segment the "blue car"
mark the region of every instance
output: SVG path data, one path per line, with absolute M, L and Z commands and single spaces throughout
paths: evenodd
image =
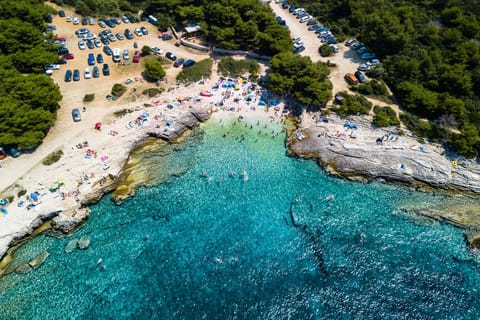
M 357 70 L 354 74 L 357 79 L 358 79 L 360 83 L 364 83 L 366 82 L 366 78 L 365 77 L 361 71 Z
M 95 65 L 95 57 L 93 53 L 89 53 L 88 56 L 88 65 L 91 66 Z

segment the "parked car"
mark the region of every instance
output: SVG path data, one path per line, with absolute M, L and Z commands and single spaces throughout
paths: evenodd
M 115 36 L 111 33 L 107 34 L 107 37 L 110 42 L 115 42 L 116 40 Z
M 104 53 L 108 55 L 112 55 L 113 53 L 112 49 L 107 45 L 106 44 L 103 48 Z
M 122 22 L 126 24 L 130 22 L 127 16 L 123 15 L 125 16 L 122 16 Z
M 95 64 L 95 57 L 93 53 L 89 53 L 88 56 L 88 65 L 92 66 L 93 65 Z
M 72 16 L 67 16 L 66 18 L 66 22 L 72 22 L 73 19 Z
M 80 79 L 80 73 L 78 69 L 74 69 L 73 74 L 73 81 L 79 81 Z
M 192 66 L 197 62 L 193 61 L 195 60 L 190 59 L 186 60 L 183 64 L 183 68 L 187 68 Z
M 118 40 L 124 40 L 124 37 L 122 33 L 118 32 L 115 34 L 115 35 Z
M 154 53 L 159 55 L 163 54 L 163 50 L 159 49 L 161 48 L 155 47 L 153 47 L 151 48 Z
M 66 70 L 64 81 L 66 82 L 70 82 L 72 79 L 72 71 L 70 70 Z
M 380 61 L 377 59 L 373 59 L 369 61 L 365 64 L 368 65 L 366 66 L 373 67 L 377 65 L 380 64 Z
M 148 29 L 147 31 L 146 27 L 142 26 L 140 29 L 143 35 L 148 35 Z
M 331 48 L 334 53 L 338 53 L 339 51 L 339 50 L 338 46 L 334 45 L 335 44 L 330 44 L 329 47 Z
M 130 22 L 130 23 L 134 23 L 137 22 L 135 17 L 131 15 L 127 16 Z
M 22 153 L 17 149 L 13 147 L 9 147 L 11 148 L 6 149 L 7 154 L 14 158 L 15 158 L 19 157 Z
M 346 73 L 348 74 L 345 74 L 344 78 L 348 84 L 349 83 L 350 85 L 354 85 L 358 84 L 358 80 L 355 76 L 355 75 L 351 73 Z
M 91 17 L 89 19 L 89 23 L 90 25 L 94 25 L 95 23 L 95 18 Z
M 368 50 L 367 48 L 362 46 L 362 47 L 356 49 L 357 53 L 360 54 L 366 53 Z
M 102 28 L 106 28 L 107 25 L 106 24 L 103 20 L 99 20 L 98 23 L 98 25 Z
M 135 51 L 134 53 L 133 60 L 131 60 L 135 63 L 138 63 L 140 59 L 141 55 L 139 51 Z
M 79 40 L 78 42 L 78 46 L 80 50 L 84 50 L 86 49 L 85 42 L 83 40 Z
M 285 3 L 282 3 L 282 7 L 283 9 L 287 9 L 289 6 L 287 2 L 283 2 Z
M 94 78 L 99 78 L 100 74 L 99 72 L 99 68 L 96 66 L 94 66 L 93 69 L 92 73 Z
M 364 44 L 360 42 L 358 42 L 350 46 L 352 47 L 352 49 L 356 50 L 362 47 L 364 47 Z
M 62 55 L 59 57 L 61 59 L 72 60 L 74 59 L 74 55 L 73 53 L 70 53 Z
M 88 23 L 87 18 L 85 17 L 83 17 L 81 22 L 83 26 L 84 25 L 87 25 Z
M 317 25 L 319 23 L 314 19 L 313 18 L 311 19 L 308 21 L 307 20 L 307 25 L 309 26 L 313 25 Z
M 294 54 L 298 54 L 304 51 L 305 49 L 305 47 L 303 46 L 301 46 L 294 49 Z
M 356 78 L 357 78 L 360 83 L 362 83 L 366 82 L 366 78 L 365 77 L 361 71 L 357 70 L 354 74 Z
M 95 47 L 95 45 L 93 41 L 89 39 L 87 41 L 86 39 L 87 47 L 90 49 L 94 49 Z
M 357 40 L 355 38 L 351 38 L 347 40 L 345 44 L 346 46 L 350 46 L 356 42 Z
M 58 64 L 49 64 L 45 66 L 45 70 L 58 70 L 60 69 L 60 65 Z
M 110 19 L 106 19 L 108 20 L 105 20 L 106 25 L 107 25 L 111 28 L 115 28 L 116 26 L 116 24 Z
M 125 32 L 124 33 L 126 38 L 129 39 L 133 39 L 133 34 L 129 29 L 125 29 Z
M 143 34 L 140 28 L 136 28 L 134 31 L 135 34 L 139 37 L 143 35 Z
M 169 60 L 174 61 L 178 58 L 171 52 L 167 52 L 165 56 L 167 57 L 165 58 L 171 59 Z
M 110 75 L 110 70 L 108 64 L 103 64 L 102 71 L 103 75 L 106 76 Z
M 130 58 L 128 49 L 124 49 L 123 52 L 123 58 L 124 60 L 128 60 Z
M 59 55 L 64 55 L 69 54 L 69 50 L 65 47 L 59 47 L 57 51 Z
M 65 11 L 63 10 L 59 10 L 58 13 L 60 17 L 65 17 Z
M 91 77 L 91 73 L 89 68 L 87 66 L 84 71 L 84 78 L 86 79 L 90 79 Z
M 104 60 L 102 54 L 98 53 L 96 58 L 97 62 L 97 63 L 101 64 L 99 63 L 103 63 Z
M 95 47 L 99 47 L 98 48 L 102 46 L 102 42 L 98 39 L 95 39 L 94 41 Z
M 177 68 L 180 67 L 185 61 L 185 59 L 181 58 L 180 58 L 176 60 L 173 65 L 175 65 L 173 66 Z
M 57 62 L 57 64 L 62 65 L 60 64 L 65 64 L 68 62 L 64 59 L 58 59 Z
M 360 55 L 360 57 L 361 59 L 366 60 L 374 59 L 376 57 L 375 54 L 368 52 L 366 52 Z
M 173 39 L 173 36 L 170 34 L 166 33 L 162 35 L 162 39 L 163 41 L 167 41 Z
M 78 25 L 80 21 L 79 22 L 79 18 L 75 17 L 73 20 L 73 24 L 76 25 Z
M 370 70 L 370 67 L 366 64 L 360 64 L 358 68 L 358 70 L 362 71 L 366 71 Z
M 316 29 L 318 25 L 310 25 L 307 29 L 309 30 L 307 31 L 312 31 L 316 30 Z
M 72 118 L 74 122 L 78 122 L 81 121 L 81 116 L 80 112 L 78 108 L 74 108 L 73 110 L 72 108 Z
M 121 60 L 121 55 L 120 50 L 119 48 L 115 48 L 114 47 L 113 52 L 112 58 L 113 62 L 120 62 Z
M 121 19 L 117 17 L 115 17 L 113 18 L 110 19 L 117 25 L 120 25 L 121 23 Z
M 108 38 L 102 36 L 101 39 L 100 37 L 102 43 L 105 45 L 109 45 L 110 41 L 109 42 Z

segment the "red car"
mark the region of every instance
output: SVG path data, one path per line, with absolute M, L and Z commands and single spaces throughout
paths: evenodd
M 138 63 L 140 59 L 141 56 L 139 51 L 135 51 L 133 58 L 133 62 L 136 63 Z
M 74 54 L 70 53 L 69 54 L 60 56 L 59 58 L 61 59 L 70 60 L 74 59 Z

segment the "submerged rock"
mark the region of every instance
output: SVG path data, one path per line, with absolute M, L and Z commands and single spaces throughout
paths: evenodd
M 42 265 L 49 255 L 49 254 L 46 250 L 38 255 L 27 264 L 34 269 L 36 269 L 40 267 Z
M 19 266 L 15 269 L 15 272 L 18 274 L 25 274 L 30 272 L 31 270 L 32 272 L 32 267 L 27 263 L 26 263 Z
M 476 232 L 467 233 L 466 235 L 466 239 L 468 243 L 471 247 L 476 249 L 480 249 L 480 231 L 474 231 Z
M 65 250 L 66 253 L 70 253 L 74 251 L 77 247 L 78 243 L 78 239 L 74 239 L 72 240 L 66 245 Z
M 77 243 L 77 247 L 81 250 L 84 250 L 88 248 L 91 240 L 90 239 L 89 237 L 84 236 L 79 239 Z

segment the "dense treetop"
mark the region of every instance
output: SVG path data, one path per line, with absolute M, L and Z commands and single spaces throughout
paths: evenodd
M 426 133 L 433 139 L 440 138 L 448 141 L 462 153 L 469 156 L 477 154 L 479 149 L 480 109 L 480 0 L 474 0 L 393 0 L 389 1 L 351 0 L 292 1 L 296 4 L 303 7 L 338 34 L 355 36 L 383 60 L 384 78 L 397 96 L 405 109 L 421 117 L 428 118 L 431 122 L 431 131 Z M 456 134 L 452 128 L 461 130 L 462 135 Z
M 45 20 L 51 9 L 43 5 L 43 0 L 0 1 L 0 146 L 17 146 L 21 148 L 36 146 L 41 142 L 55 119 L 58 103 L 61 98 L 58 86 L 54 84 L 48 76 L 43 75 L 45 65 L 56 61 L 58 57 L 53 46 L 47 42 L 49 35 L 45 36 L 42 31 L 46 25 Z

